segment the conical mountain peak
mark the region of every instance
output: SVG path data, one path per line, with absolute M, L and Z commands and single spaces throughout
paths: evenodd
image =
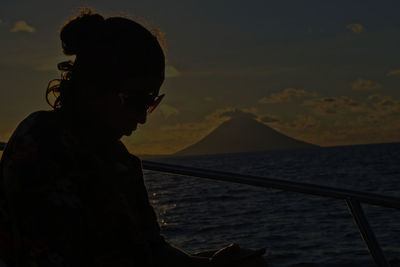
M 224 122 L 213 131 L 198 142 L 176 153 L 176 155 L 191 155 L 214 154 L 250 152 L 274 150 L 278 150 L 299 149 L 315 147 L 315 145 L 294 139 L 285 135 L 262 123 L 252 118 L 244 116 L 232 117 L 230 120 Z

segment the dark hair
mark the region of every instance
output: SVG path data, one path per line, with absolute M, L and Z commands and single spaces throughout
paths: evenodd
M 118 82 L 126 78 L 148 76 L 163 79 L 162 75 L 164 71 L 165 63 L 164 53 L 158 38 L 162 38 L 161 32 L 153 33 L 138 23 L 130 19 L 121 17 L 114 17 L 106 18 L 89 10 L 85 9 L 76 17 L 72 19 L 63 26 L 60 35 L 64 55 L 76 55 L 75 60 L 58 63 L 58 69 L 62 72 L 61 78 L 50 81 L 46 91 L 46 102 L 55 109 L 64 108 L 75 104 L 78 97 L 85 101 L 106 90 L 112 90 L 118 88 Z M 53 94 L 55 99 L 53 104 L 50 99 Z

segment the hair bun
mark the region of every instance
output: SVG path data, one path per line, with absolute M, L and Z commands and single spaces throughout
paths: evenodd
M 62 42 L 63 51 L 65 55 L 76 55 L 81 53 L 92 47 L 95 43 L 101 39 L 101 35 L 103 31 L 104 23 L 104 19 L 101 15 L 97 14 L 93 14 L 89 11 L 83 11 L 80 15 L 74 18 L 64 25 L 62 29 L 60 34 L 60 38 Z

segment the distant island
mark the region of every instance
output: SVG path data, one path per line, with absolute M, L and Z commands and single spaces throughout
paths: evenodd
M 283 134 L 260 122 L 255 119 L 244 116 L 237 116 L 239 117 L 234 117 L 223 123 L 213 131 L 195 144 L 189 146 L 173 155 L 174 156 L 202 155 L 207 154 L 221 154 L 230 153 L 251 152 L 275 150 L 283 150 L 298 149 L 315 148 L 319 146 L 292 138 Z

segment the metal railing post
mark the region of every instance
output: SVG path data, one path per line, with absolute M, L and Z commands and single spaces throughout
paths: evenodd
M 351 198 L 347 199 L 346 198 L 346 202 L 363 239 L 365 242 L 376 265 L 380 267 L 388 267 L 390 266 L 387 261 L 382 250 L 370 225 L 359 202 Z

